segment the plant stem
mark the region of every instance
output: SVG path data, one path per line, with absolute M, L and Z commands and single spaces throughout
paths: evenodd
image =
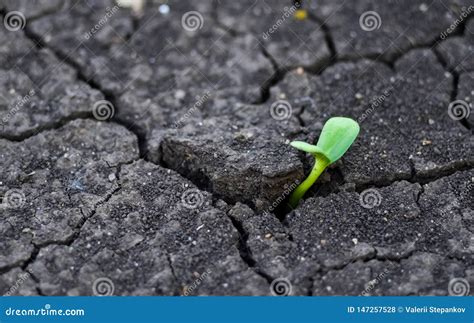
M 318 154 L 317 158 L 315 155 L 315 163 L 311 172 L 307 178 L 294 190 L 290 197 L 289 202 L 290 205 L 293 209 L 296 208 L 300 200 L 306 192 L 314 183 L 329 164 L 329 162 L 327 158 L 323 156 Z

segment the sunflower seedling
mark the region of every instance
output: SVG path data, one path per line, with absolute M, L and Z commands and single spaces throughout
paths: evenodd
M 290 145 L 298 149 L 312 154 L 315 160 L 314 165 L 310 174 L 292 193 L 288 202 L 292 208 L 296 208 L 300 200 L 306 192 L 315 182 L 325 169 L 330 165 L 340 159 L 353 143 L 357 136 L 360 129 L 358 123 L 350 118 L 340 117 L 333 117 L 326 122 L 323 128 L 318 141 L 316 145 L 312 145 L 305 142 L 297 141 L 290 142 Z

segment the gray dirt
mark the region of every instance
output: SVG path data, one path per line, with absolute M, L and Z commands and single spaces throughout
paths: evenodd
M 291 284 L 291 295 L 450 295 L 449 282 L 464 278 L 474 292 L 474 138 L 471 131 L 474 124 L 474 8 L 468 0 L 376 2 L 372 1 L 304 1 L 309 17 L 295 20 L 291 1 L 164 1 L 147 1 L 141 11 L 118 7 L 112 0 L 102 1 L 0 1 L 0 104 L 0 295 L 93 295 L 97 281 L 108 279 L 115 295 L 273 295 L 272 282 L 284 278 Z M 345 116 L 358 120 L 362 132 L 347 154 L 323 174 L 296 209 L 290 210 L 284 205 L 292 189 L 305 178 L 314 160 L 289 146 L 291 140 L 315 141 L 328 117 Z M 374 11 L 381 18 L 374 30 L 363 29 L 359 18 L 368 11 Z M 24 17 L 24 28 L 10 28 L 6 18 L 12 11 L 20 11 Z M 192 11 L 199 13 L 196 30 L 183 25 L 182 19 Z M 464 110 L 460 118 L 450 110 L 455 100 Z

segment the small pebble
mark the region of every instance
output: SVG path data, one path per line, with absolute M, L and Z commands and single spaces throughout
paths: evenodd
M 424 146 L 429 145 L 431 145 L 432 141 L 427 139 L 423 139 L 422 141 L 422 145 Z
M 182 99 L 184 98 L 186 94 L 184 90 L 178 89 L 175 93 L 175 98 L 178 99 Z
M 166 15 L 170 12 L 170 8 L 167 4 L 163 4 L 159 6 L 159 12 L 164 15 Z

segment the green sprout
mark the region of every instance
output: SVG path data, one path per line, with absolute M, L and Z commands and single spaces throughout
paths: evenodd
M 358 135 L 360 129 L 358 123 L 350 118 L 340 117 L 333 117 L 326 122 L 316 145 L 312 145 L 301 141 L 294 141 L 289 144 L 298 149 L 312 154 L 315 160 L 315 163 L 311 172 L 304 182 L 297 187 L 290 196 L 289 203 L 292 208 L 296 208 L 300 200 L 327 167 L 342 157 L 352 144 Z

